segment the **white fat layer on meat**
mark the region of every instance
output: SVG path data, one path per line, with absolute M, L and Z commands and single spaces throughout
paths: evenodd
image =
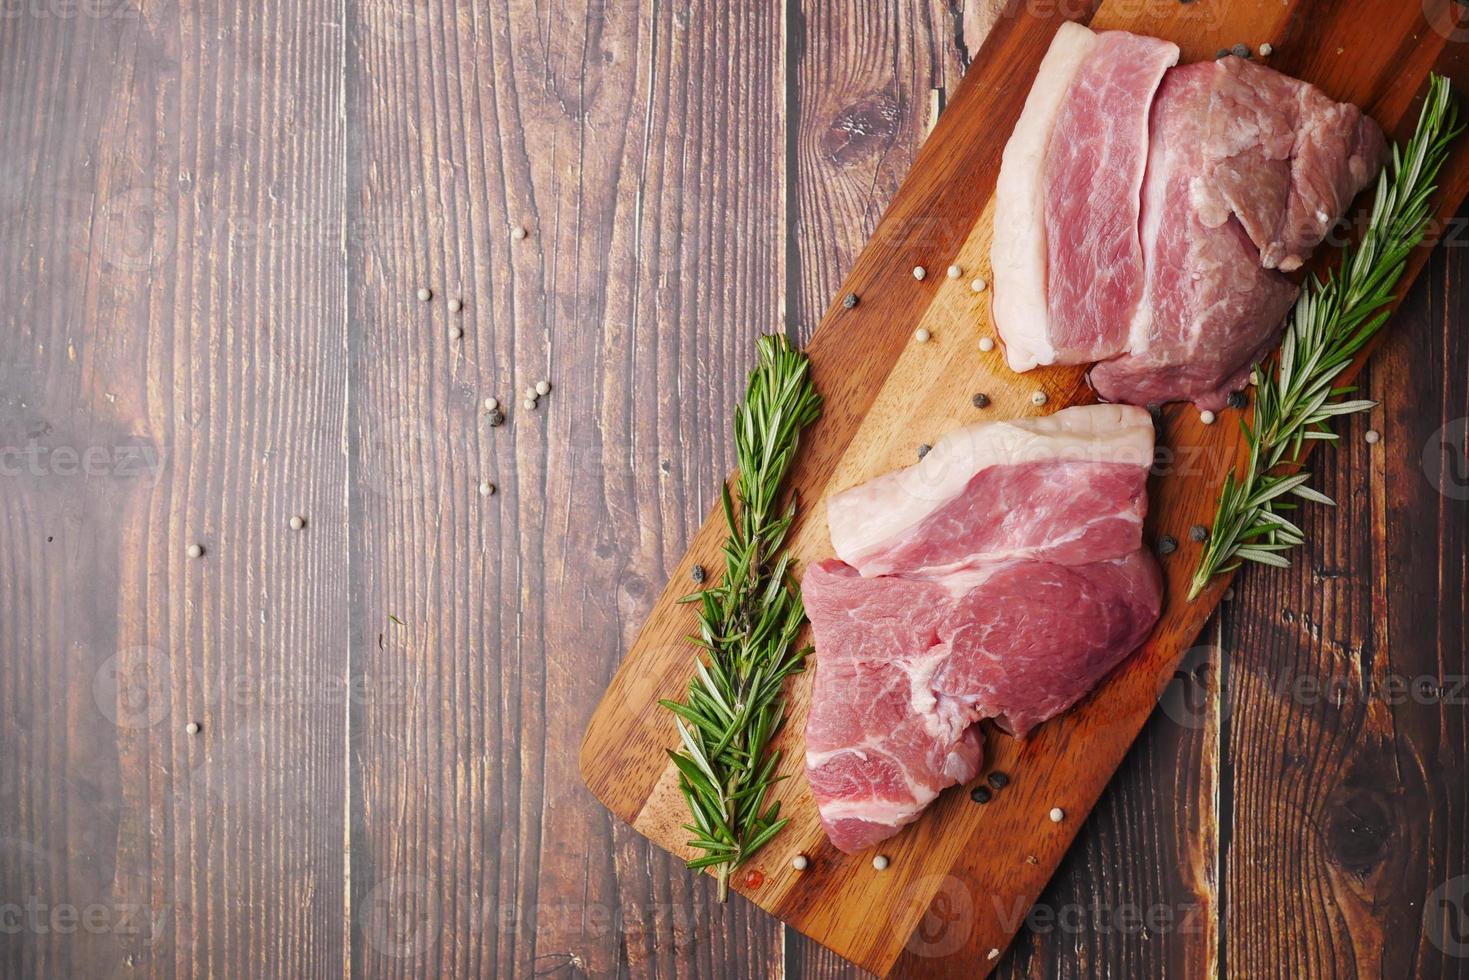
M 936 711 L 937 698 L 932 687 L 932 677 L 949 655 L 950 649 L 946 643 L 931 647 L 927 655 L 915 658 L 908 664 L 905 671 L 909 686 L 909 702 L 911 711 L 923 719 L 925 730 L 931 735 L 938 736 L 946 728 Z
M 1151 140 L 1146 175 L 1141 195 L 1140 214 L 1140 240 L 1146 269 L 1154 268 L 1157 243 L 1163 231 L 1163 219 L 1166 209 L 1167 174 L 1171 169 L 1166 162 L 1168 151 L 1165 140 Z M 1152 275 L 1144 275 L 1144 291 L 1130 324 L 1127 352 L 1135 356 L 1145 353 L 1151 345 L 1154 301 L 1152 293 L 1153 279 Z
M 1035 546 L 974 553 L 960 561 L 926 567 L 923 572 L 896 576 L 913 580 L 925 580 L 943 586 L 952 598 L 961 598 L 999 571 L 1014 564 L 1043 555 L 1069 543 L 1083 539 L 1094 523 L 1090 521 L 1074 526 L 1065 533 Z M 1141 514 L 1119 512 L 1106 515 L 1102 520 L 1123 521 L 1141 527 L 1144 523 Z
M 865 748 L 869 743 L 864 742 L 860 746 L 846 747 L 825 751 L 817 751 L 807 750 L 805 757 L 807 769 L 814 769 L 819 768 L 832 759 L 839 756 L 849 754 L 857 756 L 863 762 L 869 761 Z
M 931 570 L 923 575 L 912 577 L 924 578 L 944 586 L 952 598 L 959 599 L 981 585 L 999 571 L 1009 568 L 1013 563 L 1005 561 L 993 561 L 974 565 L 962 563 Z
M 833 823 L 846 819 L 853 819 L 881 825 L 899 826 L 911 820 L 936 797 L 938 793 L 930 793 L 921 802 L 903 803 L 866 797 L 852 800 L 834 800 L 827 803 L 820 810 L 823 820 Z
M 905 667 L 909 688 L 909 700 L 912 713 L 922 718 L 926 733 L 938 741 L 945 741 L 957 745 L 966 730 L 979 719 L 953 698 L 947 698 L 941 703 L 934 685 L 934 677 L 949 660 L 952 653 L 950 645 L 946 641 L 934 645 L 922 656 L 913 658 Z
M 1049 339 L 1046 283 L 1048 266 L 1044 203 L 1044 160 L 1064 98 L 1078 71 L 1099 41 L 1096 34 L 1077 23 L 1062 23 L 1042 63 L 1012 136 L 1004 150 L 995 193 L 995 231 L 991 251 L 993 296 L 992 311 L 1011 369 L 1020 372 L 1055 361 L 1056 353 Z
M 1198 217 L 1200 224 L 1206 229 L 1216 229 L 1224 225 L 1233 215 L 1230 205 L 1213 189 L 1207 176 L 1197 175 L 1189 179 L 1188 186 L 1190 207 Z M 1166 169 L 1160 172 L 1166 173 Z
M 897 823 L 921 811 L 938 795 L 939 789 L 913 780 L 910 768 L 893 759 L 894 768 L 902 774 L 911 802 L 869 797 L 862 800 L 830 800 L 820 805 L 819 809 L 824 819 L 832 821 L 850 817 L 881 823 Z M 869 753 L 891 758 L 890 754 L 880 743 L 868 739 L 856 746 L 824 752 L 806 752 L 807 771 L 818 769 L 836 757 L 847 755 L 855 756 L 864 763 L 869 761 Z
M 977 473 L 994 466 L 1026 464 L 1040 461 L 1118 463 L 1147 467 L 1152 463 L 1154 436 L 1153 422 L 1145 410 L 1131 405 L 1078 405 L 1045 417 L 975 424 L 950 432 L 937 441 L 929 453 L 915 465 L 885 474 L 832 496 L 827 503 L 828 526 L 836 555 L 855 567 L 869 554 L 920 523 L 924 518 L 959 495 Z

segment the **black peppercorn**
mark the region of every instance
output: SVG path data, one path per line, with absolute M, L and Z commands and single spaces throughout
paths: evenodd
M 504 424 L 505 420 L 505 416 L 503 412 L 498 409 L 489 413 L 487 418 L 488 424 L 492 427 L 498 427 Z
M 1238 409 L 1244 407 L 1246 403 L 1246 397 L 1242 391 L 1232 391 L 1227 397 L 1227 406 Z
M 917 455 L 919 459 L 923 458 L 930 452 L 932 447 L 927 444 L 920 444 L 917 449 Z
M 984 408 L 989 404 L 990 400 L 986 394 L 982 393 L 975 393 L 972 398 L 972 404 L 977 408 Z
M 1178 543 L 1176 539 L 1168 535 L 1164 535 L 1158 540 L 1157 547 L 1157 553 L 1164 555 L 1170 554 L 1176 550 Z
M 1202 542 L 1208 539 L 1208 529 L 1202 525 L 1196 524 L 1191 526 L 1189 533 L 1192 540 L 1198 542 Z
M 1250 58 L 1252 53 L 1250 47 L 1242 43 L 1233 46 L 1231 53 L 1238 57 L 1245 59 Z
M 973 801 L 981 804 L 989 802 L 992 798 L 992 793 L 986 788 L 982 786 L 976 786 L 970 791 L 970 796 Z
M 706 571 L 702 565 L 696 563 L 691 570 L 691 578 L 696 584 L 700 584 L 704 582 L 706 578 Z
M 855 293 L 849 293 L 844 296 L 843 303 L 844 308 L 849 309 L 855 308 L 859 302 L 859 296 Z
M 996 771 L 990 773 L 987 778 L 988 783 L 997 790 L 1002 789 L 1008 785 L 1009 779 L 1008 775 L 1003 772 Z

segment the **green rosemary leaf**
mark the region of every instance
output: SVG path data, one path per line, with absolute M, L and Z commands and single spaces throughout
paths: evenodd
M 1300 497 L 1309 501 L 1329 506 L 1335 506 L 1335 501 L 1326 495 L 1303 484 L 1292 488 L 1291 492 Z
M 801 434 L 820 415 L 821 401 L 812 381 L 808 359 L 776 335 L 759 339 L 758 361 L 733 419 L 738 475 L 721 488 L 721 504 L 728 531 L 723 550 L 725 569 L 718 582 L 683 600 L 697 603 L 700 622 L 694 644 L 705 652 L 698 658 L 685 703 L 660 702 L 674 714 L 682 749 L 670 752 L 679 771 L 680 787 L 694 819 L 689 846 L 704 853 L 687 864 L 690 869 L 713 869 L 721 902 L 727 898 L 730 875 L 786 826 L 777 802 L 767 804 L 780 754 L 770 747 L 784 720 L 783 680 L 802 669 L 809 648 L 796 646 L 806 616 L 784 546 L 796 514 L 796 499 L 783 500 L 783 484 L 795 457 Z
M 1377 405 L 1375 401 L 1363 399 L 1336 402 L 1323 406 L 1318 413 L 1330 417 L 1351 414 L 1369 410 Z
M 1265 477 L 1260 481 L 1263 486 L 1246 500 L 1246 506 L 1256 509 L 1276 498 L 1295 489 L 1309 479 L 1309 474 L 1301 473 L 1287 478 L 1277 478 Z
M 686 866 L 692 870 L 698 870 L 707 867 L 717 865 L 730 860 L 733 853 L 737 853 L 737 849 L 713 851 L 703 857 L 690 860 Z M 687 843 L 692 847 L 710 850 L 712 842 L 705 840 L 692 840 Z
M 1272 511 L 1263 511 L 1262 516 L 1266 519 L 1266 524 L 1262 526 L 1264 531 L 1272 531 L 1278 534 L 1282 533 L 1292 538 L 1304 540 L 1304 531 L 1292 522 L 1280 514 Z
M 1235 552 L 1235 557 L 1281 568 L 1288 568 L 1290 564 L 1289 560 L 1259 547 L 1240 547 Z
M 669 752 L 668 754 L 680 771 L 681 775 L 687 780 L 696 791 L 707 793 L 713 791 L 713 784 L 708 781 L 707 775 L 703 772 L 701 767 L 692 760 L 675 752 Z
M 1457 105 L 1448 81 L 1435 73 L 1414 134 L 1405 147 L 1392 146 L 1391 160 L 1379 178 L 1367 230 L 1357 247 L 1345 249 L 1340 265 L 1324 277 L 1312 276 L 1291 312 L 1279 351 L 1268 362 L 1254 366 L 1258 383 L 1251 422 L 1241 422 L 1250 454 L 1243 475 L 1231 470 L 1221 488 L 1213 530 L 1192 578 L 1189 599 L 1196 597 L 1214 576 L 1234 570 L 1245 560 L 1286 568 L 1289 561 L 1280 554 L 1305 540 L 1299 527 L 1278 515 L 1293 508 L 1288 496 L 1330 505 L 1331 499 L 1306 485 L 1309 474 L 1286 475 L 1299 466 L 1308 442 L 1337 440 L 1328 427 L 1333 419 L 1367 410 L 1375 404 L 1367 399 L 1345 399 L 1353 390 L 1333 384 L 1340 373 L 1386 322 L 1411 252 L 1422 244 L 1432 215 L 1431 204 L 1450 145 L 1461 132 Z
M 753 837 L 747 846 L 750 851 L 756 851 L 767 843 L 789 823 L 789 818 L 783 818 L 773 823 L 764 830 Z

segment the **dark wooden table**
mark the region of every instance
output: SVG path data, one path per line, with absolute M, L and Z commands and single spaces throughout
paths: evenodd
M 761 330 L 806 337 L 922 142 L 936 98 L 957 84 L 997 12 L 974 0 L 586 3 L 413 1 L 234 3 L 37 0 L 0 15 L 0 915 L 0 975 L 17 977 L 220 976 L 852 976 L 855 971 L 737 899 L 719 908 L 708 885 L 607 817 L 579 784 L 575 757 L 586 717 L 733 459 L 727 420 Z M 1318 461 L 1320 486 L 1342 504 L 1304 512 L 1310 543 L 1290 571 L 1250 570 L 1119 774 L 1000 971 L 1001 976 L 1453 976 L 1469 967 L 1469 714 L 1469 566 L 1469 284 L 1461 229 L 1437 253 L 1367 375 L 1366 390 L 1383 404 Z M 522 389 L 547 378 L 555 387 L 533 412 L 521 407 Z M 510 406 L 505 426 L 489 425 L 487 395 Z

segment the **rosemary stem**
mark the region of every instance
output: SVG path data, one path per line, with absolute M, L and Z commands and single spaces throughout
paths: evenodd
M 683 751 L 668 752 L 680 775 L 679 786 L 690 808 L 690 846 L 704 854 L 689 862 L 691 868 L 708 868 L 715 877 L 720 901 L 727 900 L 731 875 L 785 826 L 777 801 L 766 805 L 778 757 L 769 744 L 783 722 L 782 680 L 801 669 L 808 650 L 796 645 L 805 612 L 783 548 L 794 512 L 794 503 L 783 511 L 778 503 L 803 430 L 818 418 L 821 402 L 810 377 L 808 359 L 776 335 L 759 340 L 759 359 L 734 420 L 738 478 L 721 488 L 728 533 L 724 548 L 725 570 L 718 583 L 684 598 L 699 605 L 699 633 L 690 639 L 703 649 L 684 702 L 659 702 L 674 713 Z
M 1445 78 L 1434 73 L 1415 132 L 1405 148 L 1393 147 L 1391 161 L 1380 177 L 1369 224 L 1358 248 L 1346 250 L 1339 266 L 1324 278 L 1311 278 L 1291 312 L 1279 351 L 1255 369 L 1258 382 L 1251 423 L 1243 426 L 1250 450 L 1242 479 L 1231 469 L 1221 489 L 1214 527 L 1190 583 L 1189 600 L 1196 598 L 1216 575 L 1233 570 L 1246 560 L 1282 567 L 1290 564 L 1284 553 L 1304 542 L 1302 531 L 1284 515 L 1296 506 L 1288 497 L 1329 504 L 1330 500 L 1307 485 L 1309 474 L 1292 472 L 1304 458 L 1309 441 L 1334 441 L 1333 419 L 1372 408 L 1373 401 L 1346 398 L 1354 389 L 1336 387 L 1338 377 L 1384 324 L 1412 251 L 1423 243 L 1432 215 L 1431 198 L 1451 144 L 1462 130 L 1452 89 Z

